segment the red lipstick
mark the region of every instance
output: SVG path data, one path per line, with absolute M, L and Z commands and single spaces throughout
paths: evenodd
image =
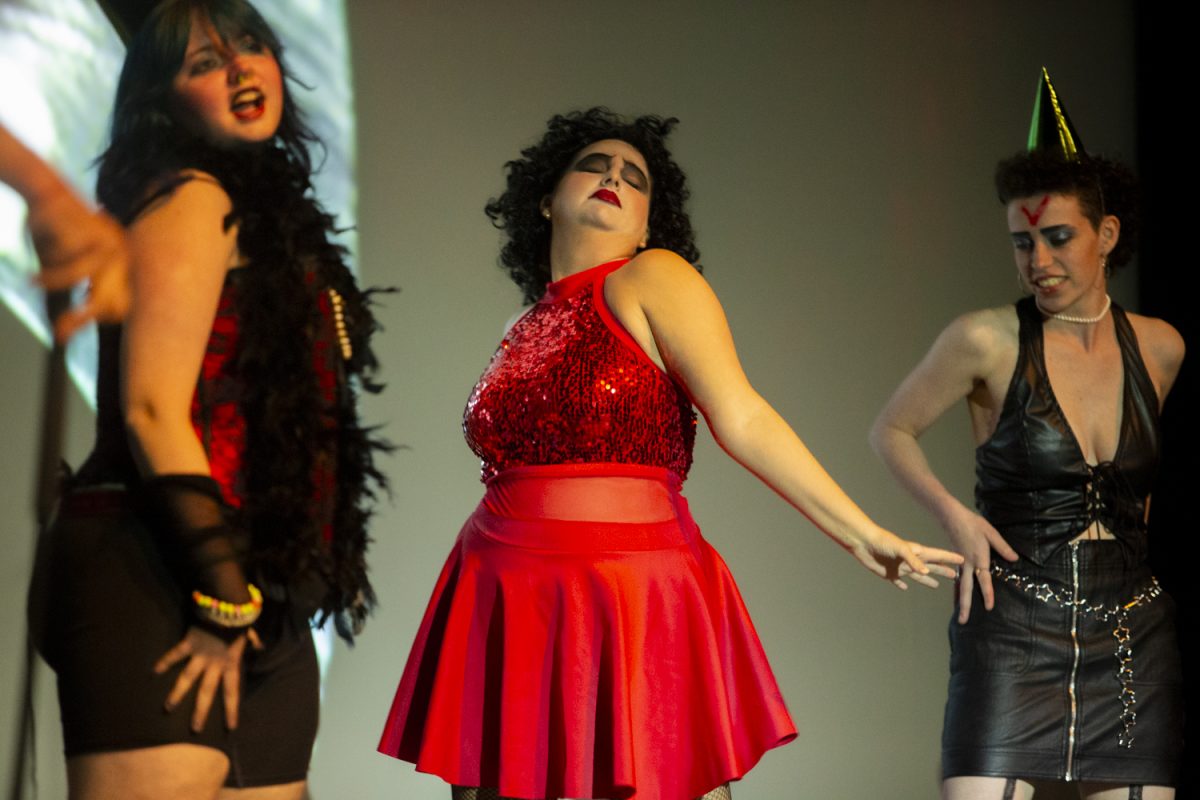
M 592 194 L 591 197 L 616 206 L 620 209 L 621 205 L 619 197 L 616 193 L 608 189 L 601 188 Z
M 261 117 L 265 112 L 266 98 L 260 90 L 254 89 L 247 89 L 236 93 L 231 104 L 231 110 L 235 117 L 242 121 L 252 121 Z
M 234 113 L 237 118 L 242 121 L 252 121 L 262 117 L 265 112 L 265 106 L 261 104 L 247 109 L 235 111 Z

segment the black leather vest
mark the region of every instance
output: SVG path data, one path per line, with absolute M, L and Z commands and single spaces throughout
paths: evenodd
M 976 450 L 976 507 L 1018 553 L 1039 565 L 1098 520 L 1121 542 L 1130 561 L 1136 563 L 1145 559 L 1147 547 L 1145 505 L 1158 465 L 1160 441 L 1157 394 L 1144 365 L 1132 327 L 1122 309 L 1114 303 L 1111 310 L 1124 370 L 1122 409 L 1118 448 L 1112 460 L 1089 466 L 1052 390 L 1044 361 L 1042 317 L 1032 297 L 1016 303 L 1019 325 L 1019 355 L 995 433 Z

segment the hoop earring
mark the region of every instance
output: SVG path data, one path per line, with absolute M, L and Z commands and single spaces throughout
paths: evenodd
M 1020 269 L 1017 270 L 1016 277 L 1018 288 L 1022 295 L 1031 295 L 1032 291 L 1025 281 L 1021 272 Z

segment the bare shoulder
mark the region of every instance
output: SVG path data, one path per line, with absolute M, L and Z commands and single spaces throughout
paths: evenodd
M 1178 331 L 1169 323 L 1161 319 L 1127 312 L 1128 317 L 1136 335 L 1140 348 L 1150 370 L 1163 378 L 1168 386 L 1179 372 L 1185 353 L 1185 343 Z
M 229 220 L 234 205 L 224 187 L 211 174 L 195 171 L 181 173 L 160 188 L 159 195 L 141 212 L 128 229 L 132 255 L 132 272 L 143 286 L 152 280 L 155 291 L 162 291 L 162 280 L 212 283 L 200 274 L 222 279 L 227 270 L 242 263 L 237 244 L 239 228 Z
M 664 283 L 705 283 L 697 269 L 675 253 L 662 248 L 644 249 L 617 271 L 612 273 L 612 278 L 620 282 L 639 285 L 656 285 Z
M 657 248 L 643 251 L 609 277 L 609 281 L 614 282 L 617 287 L 635 291 L 643 295 L 654 295 L 667 290 L 672 292 L 685 291 L 711 291 L 701 275 L 691 264 L 674 252 Z
M 193 219 L 219 218 L 224 226 L 224 220 L 233 210 L 232 202 L 227 191 L 216 177 L 204 171 L 189 169 L 180 172 L 152 186 L 148 193 L 154 197 L 142 210 L 130 226 L 135 229 L 148 220 L 160 221 L 171 220 L 177 223 Z
M 169 197 L 179 202 L 196 205 L 206 209 L 214 209 L 222 211 L 226 214 L 232 211 L 232 201 L 227 191 L 218 179 L 211 174 L 200 170 L 190 169 L 181 171 L 175 179 L 176 185 Z
M 695 365 L 692 356 L 698 352 L 717 353 L 721 347 L 714 339 L 728 339 L 728 329 L 719 302 L 703 278 L 692 265 L 675 253 L 662 249 L 651 249 L 640 253 L 628 263 L 608 276 L 604 290 L 605 298 L 614 315 L 653 361 L 670 373 L 689 372 Z
M 1019 325 L 1014 306 L 1009 305 L 967 312 L 954 319 L 940 335 L 933 349 L 945 351 L 954 358 L 962 359 L 982 367 L 997 361 L 1006 361 L 1009 354 L 1015 351 L 1018 340 Z

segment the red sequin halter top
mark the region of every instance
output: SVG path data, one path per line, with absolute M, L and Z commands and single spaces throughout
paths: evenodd
M 628 262 L 627 258 L 600 265 L 549 284 L 543 298 L 511 327 L 471 394 L 464 413 L 464 433 L 470 447 L 481 459 L 484 482 L 506 469 L 521 466 L 611 462 L 665 467 L 685 480 L 691 463 L 697 417 L 685 392 L 646 355 L 610 311 L 602 295 L 605 277 Z

